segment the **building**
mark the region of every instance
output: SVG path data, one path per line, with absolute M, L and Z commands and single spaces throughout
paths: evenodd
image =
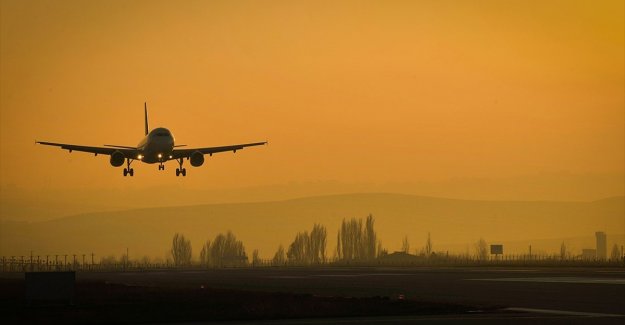
M 581 256 L 583 260 L 595 260 L 596 258 L 596 250 L 594 249 L 582 249 L 582 254 Z
M 596 237 L 596 255 L 597 259 L 602 260 L 608 259 L 607 258 L 607 243 L 606 236 L 605 232 L 597 232 L 595 233 Z

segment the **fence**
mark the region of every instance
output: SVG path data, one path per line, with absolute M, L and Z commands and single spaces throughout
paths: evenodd
M 102 262 L 95 262 L 93 254 L 89 255 L 90 259 L 85 259 L 86 255 L 63 254 L 63 255 L 31 256 L 20 256 L 2 257 L 0 271 L 4 272 L 65 271 L 92 272 L 114 272 L 160 270 L 235 268 L 301 267 L 340 267 L 357 266 L 396 267 L 461 266 L 511 266 L 566 266 L 625 267 L 625 259 L 617 260 L 585 259 L 578 257 L 562 259 L 560 256 L 550 255 L 506 255 L 492 256 L 487 259 L 479 259 L 474 256 L 460 255 L 439 255 L 430 257 L 410 255 L 395 256 L 389 255 L 370 260 L 350 260 L 328 259 L 321 263 L 298 263 L 291 261 L 277 263 L 272 260 L 256 260 L 251 262 L 231 263 L 216 265 L 209 265 L 193 262 L 188 265 L 176 265 L 172 262 L 158 263 L 141 262 L 132 260 L 112 263 Z

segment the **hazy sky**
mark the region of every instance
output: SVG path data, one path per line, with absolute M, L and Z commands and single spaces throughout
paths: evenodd
M 178 184 L 198 189 L 328 180 L 347 182 L 393 182 L 472 177 L 514 177 L 527 174 L 560 172 L 622 175 L 625 168 L 625 9 L 624 1 L 99 1 L 2 1 L 1 6 L 0 55 L 0 184 L 34 189 L 151 187 Z M 270 146 L 214 155 L 202 168 L 188 168 L 187 178 L 175 178 L 175 163 L 170 162 L 163 173 L 154 165 L 135 165 L 135 178 L 123 178 L 121 168 L 110 167 L 107 157 L 65 151 L 33 144 L 37 140 L 93 145 L 136 145 L 143 135 L 143 101 L 148 101 L 151 126 L 169 127 L 180 144 L 207 146 L 269 140 Z

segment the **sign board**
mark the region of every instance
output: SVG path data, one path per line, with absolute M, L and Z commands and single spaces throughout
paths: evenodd
M 501 254 L 503 254 L 503 245 L 499 244 L 497 245 L 490 245 L 490 254 L 496 255 Z

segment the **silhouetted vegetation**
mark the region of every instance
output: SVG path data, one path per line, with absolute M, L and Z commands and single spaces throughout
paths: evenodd
M 375 220 L 371 214 L 366 218 L 364 229 L 362 219 L 357 220 L 353 218 L 348 221 L 343 219 L 342 223 L 337 235 L 337 256 L 339 260 L 372 260 L 376 258 L 379 251 L 379 243 L 377 239 L 377 235 L 374 229 Z
M 425 252 L 425 254 L 428 258 L 433 252 L 433 249 L 431 237 L 430 232 L 428 232 L 426 243 L 424 248 Z
M 622 253 L 617 244 L 614 244 L 611 251 L 611 255 L 610 259 L 613 261 L 619 261 L 622 257 Z
M 477 259 L 481 261 L 484 261 L 488 260 L 489 255 L 488 246 L 486 242 L 483 238 L 480 238 L 476 243 L 475 247 L 476 251 L 476 255 Z
M 402 241 L 402 247 L 401 252 L 406 253 L 404 254 L 409 254 L 410 252 L 410 246 L 409 241 L 407 236 L 404 236 L 403 240 Z
M 207 266 L 238 266 L 247 265 L 248 259 L 242 241 L 236 239 L 235 235 L 229 231 L 226 235 L 222 234 L 217 235 L 213 241 L 207 240 L 200 253 L 200 264 Z
M 173 238 L 172 243 L 171 253 L 175 266 L 181 266 L 190 265 L 191 263 L 192 253 L 191 242 L 185 238 L 183 234 L 176 233 Z
M 309 232 L 298 233 L 290 246 L 286 255 L 289 263 L 294 264 L 320 264 L 325 262 L 326 258 L 326 252 L 327 232 L 325 227 L 316 223 L 309 235 Z
M 613 245 L 609 259 L 576 255 L 572 255 L 565 243 L 561 243 L 559 253 L 547 254 L 540 252 L 536 254 L 527 254 L 509 254 L 492 257 L 487 242 L 481 237 L 474 245 L 475 253 L 457 254 L 446 252 L 434 252 L 431 235 L 428 231 L 424 246 L 415 250 L 415 254 L 410 254 L 410 244 L 406 235 L 402 240 L 402 249 L 390 254 L 383 248 L 374 229 L 375 219 L 370 215 L 365 219 L 343 219 L 337 234 L 336 255 L 332 258 L 326 257 L 327 237 L 326 227 L 320 224 L 314 224 L 311 231 L 298 232 L 286 251 L 281 244 L 271 259 L 262 259 L 257 248 L 253 252 L 250 264 L 242 241 L 238 240 L 232 232 L 217 235 L 213 241 L 207 240 L 199 254 L 199 264 L 192 261 L 191 241 L 178 232 L 173 237 L 171 247 L 166 253 L 165 259 L 139 255 L 130 261 L 127 248 L 124 254 L 116 256 L 110 255 L 94 260 L 94 254 L 72 254 L 37 256 L 3 256 L 1 263 L 2 271 L 7 272 L 30 270 L 57 271 L 68 270 L 95 271 L 100 270 L 119 271 L 185 267 L 217 267 L 232 266 L 241 267 L 252 266 L 257 267 L 299 265 L 390 265 L 394 266 L 443 265 L 449 266 L 458 265 L 508 265 L 512 266 L 527 265 L 555 266 L 560 265 L 618 266 L 625 262 L 622 250 L 617 244 Z
M 282 245 L 280 245 L 274 256 L 272 260 L 272 264 L 277 266 L 284 265 L 286 262 L 286 256 L 284 248 Z
M 252 258 L 252 262 L 253 266 L 256 266 L 261 264 L 261 260 L 260 258 L 258 249 L 256 249 L 253 251 Z

